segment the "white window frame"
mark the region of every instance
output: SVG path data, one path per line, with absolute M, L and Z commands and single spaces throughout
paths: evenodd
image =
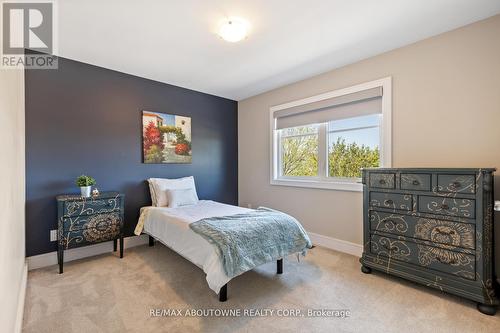
M 277 185 L 349 191 L 362 191 L 361 178 L 340 178 L 328 177 L 327 173 L 328 151 L 327 147 L 328 123 L 319 124 L 318 135 L 319 144 L 318 149 L 318 177 L 288 177 L 280 175 L 281 171 L 280 160 L 279 131 L 275 130 L 276 120 L 272 114 L 277 111 L 321 101 L 378 87 L 382 87 L 382 116 L 380 122 L 380 167 L 392 167 L 392 76 L 380 79 L 337 90 L 290 102 L 270 107 L 270 185 Z

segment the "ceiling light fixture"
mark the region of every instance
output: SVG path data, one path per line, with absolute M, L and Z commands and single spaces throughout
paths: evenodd
M 237 42 L 242 40 L 246 38 L 249 30 L 249 26 L 248 22 L 240 18 L 232 17 L 233 18 L 228 18 L 223 21 L 220 26 L 218 33 L 220 37 L 226 41 L 231 42 Z

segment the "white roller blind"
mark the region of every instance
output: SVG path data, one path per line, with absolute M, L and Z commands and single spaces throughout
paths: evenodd
M 273 116 L 276 120 L 276 129 L 280 129 L 318 123 L 322 123 L 334 120 L 379 113 L 382 113 L 382 87 L 378 87 L 369 89 L 350 94 L 344 95 L 285 109 L 273 112 Z

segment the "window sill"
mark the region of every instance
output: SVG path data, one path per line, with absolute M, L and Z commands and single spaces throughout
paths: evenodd
M 330 181 L 317 181 L 313 180 L 293 179 L 272 179 L 270 183 L 272 185 L 311 188 L 324 189 L 331 190 L 348 191 L 363 192 L 363 184 L 360 182 L 352 182 Z

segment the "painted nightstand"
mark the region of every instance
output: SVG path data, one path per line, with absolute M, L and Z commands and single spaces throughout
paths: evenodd
M 124 211 L 124 195 L 117 192 L 104 192 L 96 197 L 84 198 L 79 195 L 61 195 L 56 197 L 58 208 L 58 254 L 59 274 L 63 273 L 64 254 L 64 250 L 113 240 L 114 244 L 114 251 L 117 251 L 117 241 L 120 240 L 120 258 L 123 258 L 123 233 Z

